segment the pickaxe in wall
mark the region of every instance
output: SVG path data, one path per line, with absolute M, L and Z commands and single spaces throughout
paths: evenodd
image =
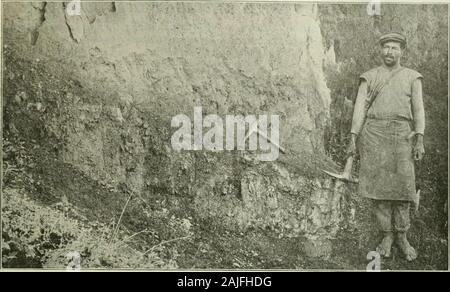
M 279 149 L 281 153 L 285 154 L 286 152 L 284 148 L 270 138 L 263 132 L 258 130 L 258 124 L 257 122 L 253 122 L 255 123 L 251 124 L 247 133 L 244 140 L 247 140 L 251 135 L 255 133 L 260 135 L 261 136 L 273 145 Z

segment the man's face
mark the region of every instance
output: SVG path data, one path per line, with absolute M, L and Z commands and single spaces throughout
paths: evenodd
M 391 67 L 399 63 L 399 61 L 402 55 L 402 49 L 400 43 L 396 42 L 387 42 L 382 45 L 382 47 L 381 52 L 383 61 L 385 65 Z

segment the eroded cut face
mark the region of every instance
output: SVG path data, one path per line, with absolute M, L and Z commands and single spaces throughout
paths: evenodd
M 391 42 L 386 42 L 382 45 L 381 50 L 381 54 L 383 61 L 385 65 L 390 67 L 394 66 L 399 63 L 399 61 L 402 55 L 402 51 L 401 44 L 398 42 L 389 41 Z

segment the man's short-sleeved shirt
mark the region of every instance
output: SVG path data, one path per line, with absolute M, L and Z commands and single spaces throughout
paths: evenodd
M 412 107 L 411 109 L 412 86 L 415 80 L 423 77 L 421 74 L 414 70 L 404 67 L 403 69 L 396 73 L 386 84 L 382 90 L 378 95 L 369 109 L 366 115 L 370 118 L 378 118 L 382 119 L 387 117 L 392 118 L 398 118 L 410 120 L 413 120 Z M 369 93 L 377 83 L 378 85 L 389 77 L 390 71 L 382 66 L 379 66 L 364 73 L 359 77 L 367 81 L 368 89 Z

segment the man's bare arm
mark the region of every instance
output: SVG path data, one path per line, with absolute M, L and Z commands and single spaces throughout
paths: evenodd
M 360 84 L 354 108 L 353 115 L 352 123 L 351 132 L 354 136 L 358 136 L 362 128 L 366 113 L 365 110 L 365 106 L 367 95 L 367 82 L 363 79 Z
M 422 95 L 422 84 L 421 79 L 417 78 L 413 83 L 412 86 L 412 96 L 411 100 L 412 104 L 412 109 L 415 129 L 414 129 L 416 133 L 420 134 L 423 136 L 424 135 L 425 125 L 425 114 Z
M 416 135 L 416 139 L 415 144 L 413 150 L 413 156 L 415 160 L 421 160 L 425 152 L 423 141 L 423 137 L 425 128 L 425 114 L 422 95 L 422 86 L 421 79 L 417 78 L 413 83 L 412 88 L 412 97 L 411 99 L 414 124 Z
M 351 133 L 351 137 L 348 145 L 347 152 L 347 158 L 356 154 L 356 139 L 362 127 L 364 120 L 366 112 L 365 111 L 365 107 L 367 92 L 367 82 L 364 80 L 362 80 L 359 87 L 357 96 L 354 108 L 353 115 Z

